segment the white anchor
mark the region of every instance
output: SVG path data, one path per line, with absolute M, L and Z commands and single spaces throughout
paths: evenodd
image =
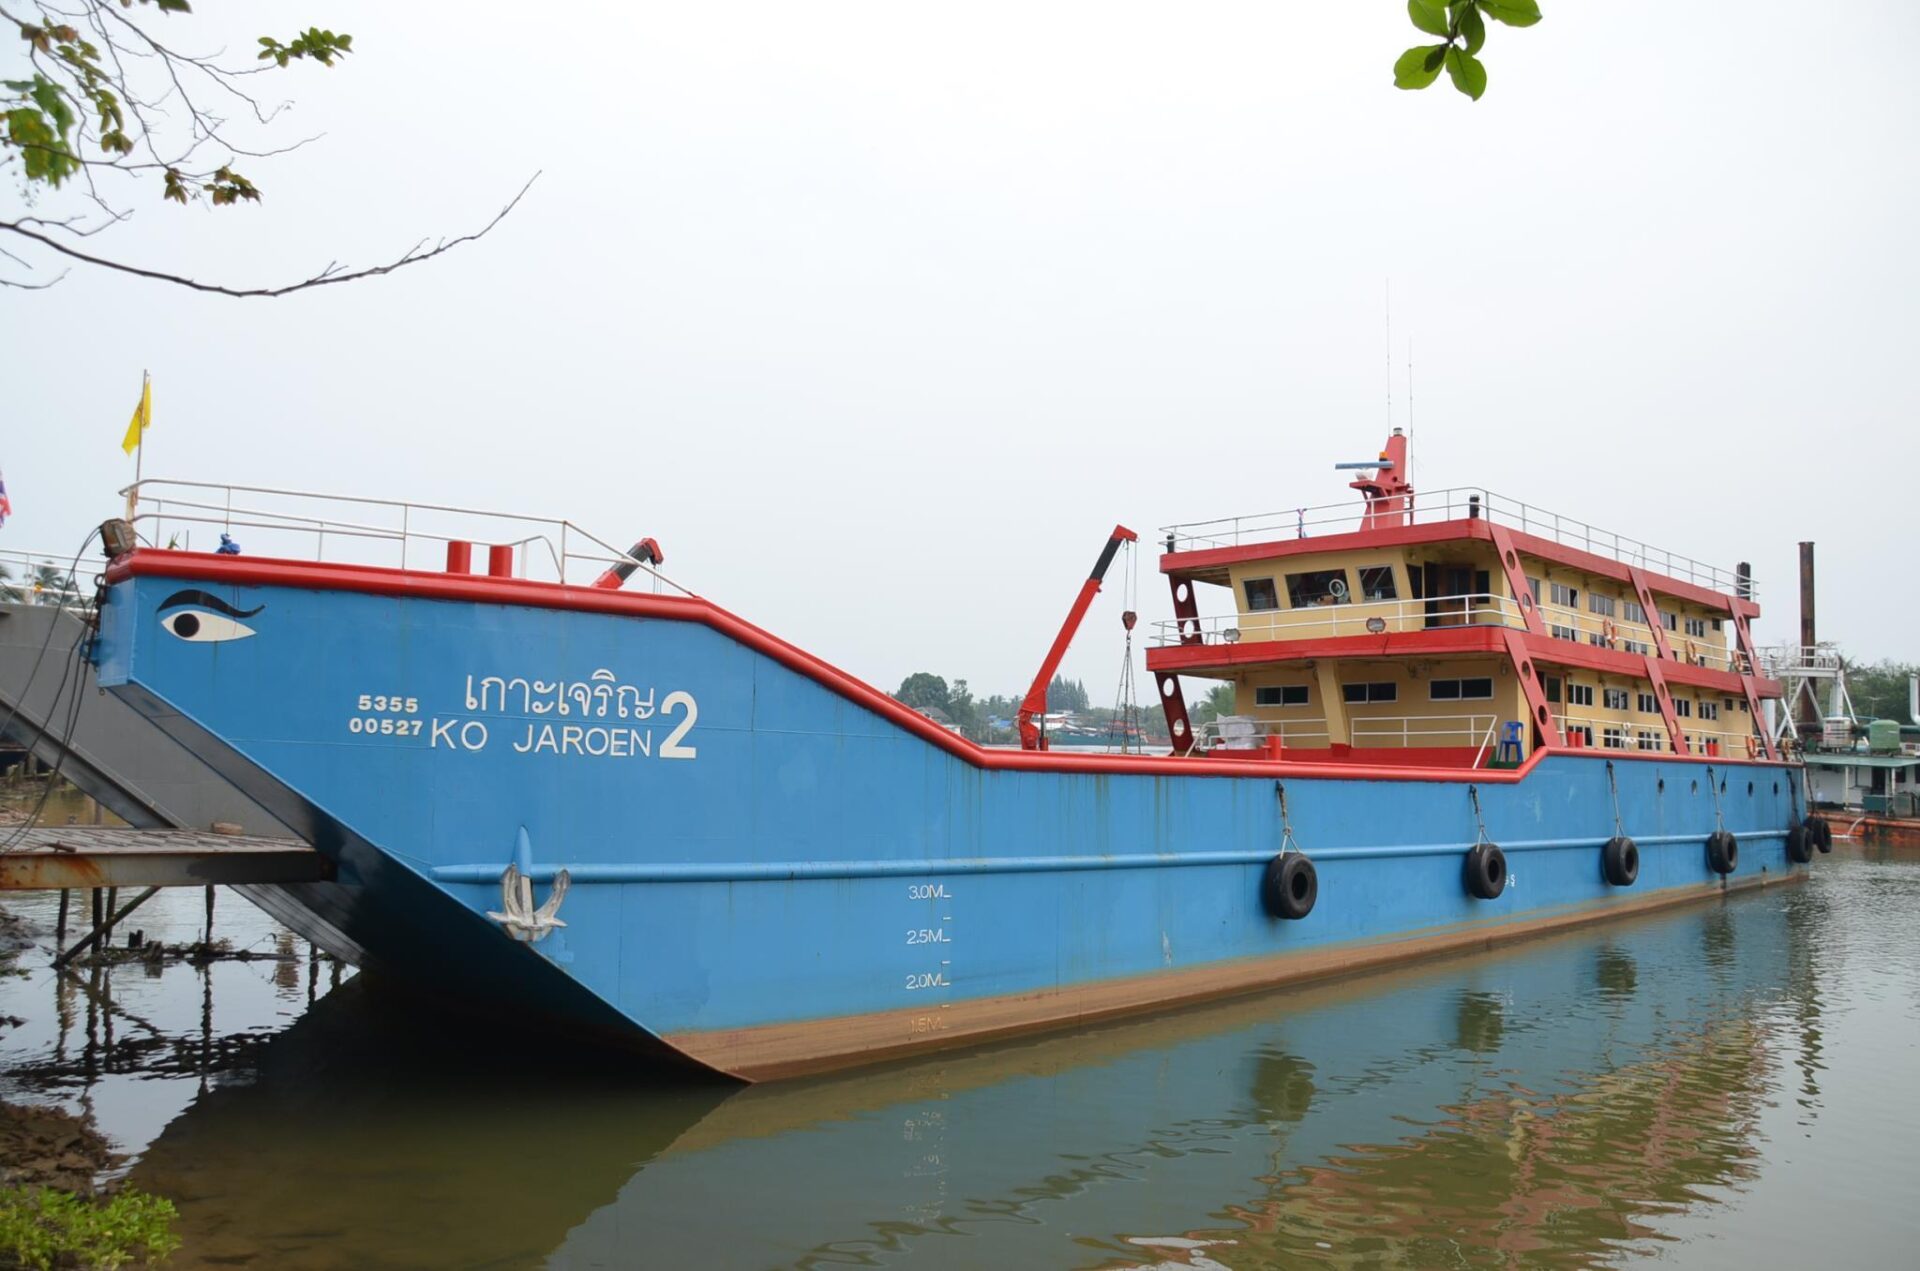
M 565 868 L 556 872 L 549 897 L 536 908 L 533 901 L 530 839 L 523 826 L 519 831 L 515 861 L 509 863 L 501 879 L 503 911 L 488 911 L 489 918 L 502 924 L 511 938 L 531 943 L 543 940 L 553 929 L 568 925 L 556 916 L 570 885 L 570 874 Z

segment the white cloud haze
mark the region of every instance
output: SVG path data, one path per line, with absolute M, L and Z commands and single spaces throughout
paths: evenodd
M 117 446 L 145 367 L 156 380 L 147 474 L 326 489 L 569 516 L 613 541 L 659 536 L 672 572 L 711 598 L 886 689 L 922 668 L 998 693 L 1022 690 L 1107 531 L 1331 501 L 1347 493 L 1330 463 L 1372 454 L 1386 425 L 1381 290 L 1393 279 L 1397 346 L 1415 340 L 1419 486 L 1484 485 L 1716 563 L 1754 562 L 1770 639 L 1794 630 L 1794 541 L 1819 541 L 1822 633 L 1861 655 L 1918 657 L 1909 557 L 1917 300 L 1915 7 L 1544 2 L 1543 24 L 1490 32 L 1486 99 L 1392 89 L 1390 63 L 1417 38 L 1400 4 L 508 5 L 299 1 L 177 18 L 182 43 L 203 48 L 315 23 L 354 33 L 356 53 L 334 70 L 297 67 L 266 86 L 294 99 L 287 135 L 326 134 L 303 151 L 243 168 L 267 193 L 259 207 L 179 209 L 144 191 L 134 221 L 94 241 L 117 256 L 233 283 L 279 282 L 338 259 L 364 265 L 482 222 L 537 168 L 545 176 L 489 239 L 391 277 L 270 301 L 213 298 L 81 268 L 48 293 L 0 292 L 0 461 L 16 508 L 0 546 L 70 552 L 133 473 Z M 1119 673 L 1118 593 L 1109 587 L 1066 667 L 1104 704 Z M 1141 561 L 1144 621 L 1170 615 L 1151 551 Z

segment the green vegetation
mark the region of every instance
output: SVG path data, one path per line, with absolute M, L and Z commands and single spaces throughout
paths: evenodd
M 115 1268 L 156 1264 L 165 1260 L 181 1243 L 172 1231 L 177 1212 L 171 1201 L 129 1189 L 105 1199 L 86 1199 L 58 1189 L 38 1187 L 0 1187 L 0 1264 L 43 1271 L 61 1267 Z
M 1911 677 L 1920 671 L 1920 664 L 1884 660 L 1870 665 L 1849 666 L 1847 672 L 1847 686 L 1856 714 L 1863 719 L 1890 719 L 1905 724 L 1911 723 L 1909 682 Z
M 1536 0 L 1408 0 L 1408 15 L 1414 27 L 1427 34 L 1442 37 L 1441 43 L 1414 46 L 1401 55 L 1394 64 L 1395 87 L 1412 90 L 1424 89 L 1436 81 L 1443 68 L 1457 90 L 1478 101 L 1487 88 L 1487 71 L 1478 56 L 1486 41 L 1486 18 L 1514 27 L 1534 26 L 1542 17 Z
M 908 676 L 891 696 L 905 705 L 920 711 L 937 711 L 969 738 L 985 744 L 1010 744 L 1018 739 L 1014 725 L 1022 695 L 976 698 L 965 679 L 947 680 L 931 673 L 921 672 Z M 1047 690 L 1047 711 L 1067 711 L 1081 717 L 1084 725 L 1103 733 L 1112 728 L 1117 712 L 1113 708 L 1093 706 L 1085 683 L 1056 675 Z M 1135 710 L 1135 718 L 1149 740 L 1168 741 L 1164 721 L 1157 711 Z

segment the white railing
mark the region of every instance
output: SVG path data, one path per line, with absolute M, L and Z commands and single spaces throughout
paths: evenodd
M 1431 598 L 1334 604 L 1183 620 L 1163 620 L 1153 623 L 1153 643 L 1158 646 L 1183 644 L 1183 636 L 1199 635 L 1201 644 L 1221 644 L 1297 638 L 1309 632 L 1321 636 L 1354 636 L 1399 631 L 1479 625 L 1525 628 L 1525 621 L 1518 605 L 1509 597 L 1476 593 Z
M 124 489 L 129 517 L 145 545 L 215 552 L 222 534 L 231 537 L 246 554 L 436 570 L 445 567 L 447 543 L 473 543 L 476 568 L 484 571 L 489 546 L 513 548 L 513 577 L 553 582 L 586 582 L 611 565 L 628 564 L 657 583 L 691 596 L 694 592 L 568 520 L 426 503 L 194 481 L 147 479 Z
M 1416 524 L 1482 518 L 1540 538 L 1725 593 L 1736 592 L 1742 583 L 1737 573 L 1480 488 L 1469 487 L 1417 493 L 1410 497 L 1406 513 L 1384 513 L 1375 523 Z M 1196 550 L 1357 531 L 1368 527 L 1368 506 L 1365 499 L 1162 527 L 1161 533 L 1173 550 Z
M 1606 748 L 1607 730 L 1619 731 L 1623 740 L 1619 749 L 1640 750 L 1639 738 L 1642 733 L 1657 734 L 1659 753 L 1671 752 L 1671 740 L 1664 723 L 1626 722 L 1556 713 L 1555 719 L 1565 740 L 1572 729 L 1582 727 L 1592 730 L 1592 748 Z M 1685 753 L 1697 756 L 1708 756 L 1716 748 L 1719 756 L 1729 758 L 1746 758 L 1750 740 L 1756 752 L 1760 749 L 1759 737 L 1749 730 L 1701 727 L 1691 717 L 1680 720 L 1682 734 L 1686 741 Z
M 99 563 L 97 556 L 86 555 L 77 564 L 71 555 L 63 559 L 52 555 L 0 549 L 0 603 L 21 603 L 69 607 L 86 607 L 92 604 L 93 594 L 86 568 Z
M 1349 734 L 1355 748 L 1388 746 L 1413 747 L 1469 746 L 1480 744 L 1498 723 L 1496 715 L 1436 716 L 1356 716 L 1349 716 Z
M 1645 623 L 1621 617 L 1609 617 L 1583 609 L 1543 602 L 1539 607 L 1542 620 L 1550 634 L 1566 639 L 1565 630 L 1575 631 L 1574 642 L 1616 651 L 1640 652 L 1640 647 L 1629 649 L 1628 644 L 1644 647 L 1646 654 L 1658 657 L 1658 644 L 1654 631 Z M 1739 660 L 1728 644 L 1725 631 L 1690 636 L 1683 629 L 1664 631 L 1673 660 L 1680 663 L 1739 673 Z
M 1790 675 L 1801 677 L 1831 678 L 1844 670 L 1842 659 L 1837 647 L 1829 642 L 1810 646 L 1782 645 L 1761 647 L 1756 652 L 1764 673 L 1770 678 L 1779 679 Z

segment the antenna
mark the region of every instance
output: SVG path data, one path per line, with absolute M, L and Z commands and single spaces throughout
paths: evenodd
M 1410 474 L 1413 469 L 1412 459 L 1414 442 L 1414 383 L 1413 340 L 1410 334 L 1408 340 L 1408 376 L 1409 384 L 1407 398 L 1408 421 L 1407 428 L 1407 467 Z
M 1386 388 L 1387 422 L 1390 433 L 1393 427 L 1393 409 L 1391 351 L 1392 347 L 1391 330 L 1391 281 L 1390 276 L 1386 279 L 1385 292 L 1386 367 Z

